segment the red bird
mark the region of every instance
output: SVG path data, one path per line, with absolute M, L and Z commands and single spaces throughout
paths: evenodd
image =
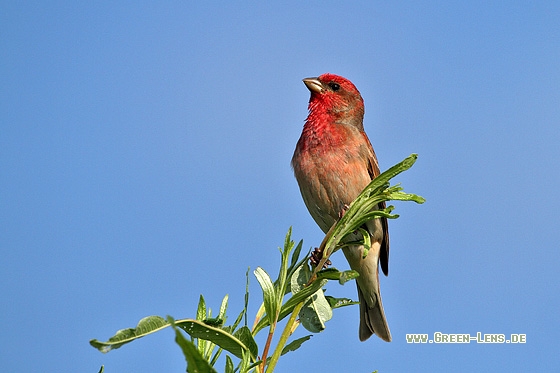
M 311 93 L 308 109 L 309 113 L 292 159 L 292 166 L 304 201 L 312 217 L 325 234 L 344 212 L 347 207 L 359 194 L 380 172 L 375 153 L 363 127 L 364 105 L 362 97 L 354 84 L 347 79 L 330 73 L 326 73 L 316 78 L 302 79 Z M 370 233 L 372 246 L 365 259 L 362 254 L 364 249 L 362 245 L 354 245 L 343 248 L 343 252 L 352 269 L 358 271 L 357 285 L 360 304 L 360 316 L 359 337 L 362 342 L 374 334 L 389 343 L 392 339 L 385 316 L 380 293 L 378 264 L 380 264 L 384 274 L 388 275 L 389 240 L 387 219 L 379 218 L 366 222 L 365 227 Z M 381 203 L 377 208 L 385 208 L 385 203 Z M 361 235 L 351 239 L 358 240 Z

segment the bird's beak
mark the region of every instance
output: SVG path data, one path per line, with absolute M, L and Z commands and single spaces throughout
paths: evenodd
M 304 83 L 311 92 L 320 93 L 324 91 L 322 83 L 317 79 L 319 78 L 307 78 L 303 79 Z

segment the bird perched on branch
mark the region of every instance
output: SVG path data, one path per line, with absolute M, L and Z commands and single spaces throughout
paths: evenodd
M 325 234 L 342 215 L 347 207 L 374 178 L 379 175 L 380 171 L 375 153 L 363 127 L 364 105 L 361 95 L 353 83 L 347 79 L 330 73 L 326 73 L 316 78 L 307 78 L 302 80 L 311 93 L 308 107 L 309 112 L 292 159 L 292 166 L 304 201 L 312 217 Z M 371 247 L 365 258 L 363 258 L 364 245 L 350 245 L 343 248 L 343 252 L 352 269 L 358 271 L 357 285 L 360 304 L 360 316 L 359 337 L 362 342 L 374 334 L 388 342 L 392 340 L 383 309 L 379 286 L 379 264 L 385 275 L 388 275 L 389 241 L 387 218 L 376 218 L 367 222 L 364 227 L 371 235 Z M 379 203 L 378 209 L 385 208 L 385 203 Z M 357 240 L 357 236 L 348 240 Z

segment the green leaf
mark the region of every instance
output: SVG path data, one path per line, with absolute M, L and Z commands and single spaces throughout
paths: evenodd
M 168 317 L 169 322 L 172 326 L 175 332 L 176 336 L 175 341 L 181 348 L 185 357 L 187 364 L 187 373 L 217 373 L 216 371 L 208 362 L 199 352 L 195 345 L 184 337 L 171 317 Z
M 281 355 L 283 355 L 291 351 L 294 351 L 298 349 L 305 341 L 309 340 L 312 336 L 313 335 L 308 335 L 303 337 L 302 337 L 291 342 L 283 348 Z
M 293 309 L 296 305 L 312 295 L 324 286 L 326 280 L 320 281 L 322 280 L 316 280 L 308 286 L 302 289 L 287 300 L 284 304 L 280 312 L 279 321 L 285 317 L 290 314 Z
M 90 340 L 90 345 L 97 349 L 103 353 L 106 353 L 110 351 L 121 347 L 121 346 L 134 340 L 155 332 L 169 326 L 169 323 L 161 317 L 157 316 L 150 316 L 141 319 L 135 328 L 122 329 L 116 332 L 114 336 L 110 338 L 107 342 L 101 342 L 95 339 Z
M 249 351 L 252 357 L 256 357 L 257 353 L 253 346 L 248 346 L 237 337 L 224 329 L 210 326 L 201 321 L 192 319 L 175 320 L 175 324 L 190 335 L 191 337 L 206 340 L 211 342 L 228 351 L 241 359 L 243 351 Z
M 225 373 L 234 373 L 234 367 L 233 362 L 229 355 L 226 355 L 226 362 L 225 369 Z
M 332 309 L 348 306 L 352 305 L 356 305 L 360 303 L 358 302 L 348 298 L 336 298 L 331 296 L 327 296 L 324 298 L 326 298 L 330 305 Z
M 241 328 L 234 332 L 234 336 L 240 340 L 247 348 L 250 352 L 251 356 L 255 357 L 258 356 L 258 346 L 252 335 L 251 330 L 246 326 L 241 327 Z
M 249 372 L 251 364 L 250 354 L 245 351 L 243 351 L 240 364 L 239 365 L 239 372 L 242 373 Z
M 341 285 L 345 283 L 358 277 L 359 275 L 357 271 L 352 270 L 348 270 L 341 272 L 335 268 L 331 267 L 320 271 L 316 274 L 319 279 L 338 280 Z
M 249 266 L 246 272 L 246 287 L 244 301 L 244 310 L 242 311 L 245 317 L 244 316 L 245 322 L 245 326 L 247 326 L 247 312 L 249 300 L 249 274 L 250 268 Z M 237 322 L 237 320 L 235 324 L 234 322 L 234 330 L 240 322 Z
M 351 270 L 345 270 L 347 271 L 343 271 L 339 279 L 339 283 L 342 285 L 343 285 L 347 282 L 357 278 L 358 276 L 359 278 L 359 274 L 357 271 Z
M 200 294 L 199 301 L 197 309 L 196 318 L 197 320 L 205 322 L 209 317 L 209 313 L 207 310 L 205 300 L 202 294 Z M 202 339 L 196 341 L 196 346 L 200 354 L 204 357 L 205 352 L 207 345 L 206 341 Z M 210 318 L 207 324 L 211 326 L 217 323 Z
M 405 193 L 398 191 L 400 192 L 394 192 L 389 195 L 390 199 L 392 200 L 407 201 L 411 201 L 415 202 L 419 204 L 423 204 L 426 200 L 422 197 L 415 194 Z
M 320 289 L 310 297 L 309 297 L 300 311 L 299 316 L 301 324 L 304 328 L 311 332 L 316 333 L 323 331 L 325 328 L 325 323 L 332 318 L 332 309 L 329 304 L 329 303 L 325 298 L 323 290 Z
M 412 154 L 401 162 L 385 171 L 375 178 L 370 183 L 350 205 L 348 209 L 342 217 L 330 231 L 324 246 L 325 250 L 323 255 L 329 256 L 337 249 L 339 244 L 344 240 L 346 236 L 350 235 L 367 221 L 378 217 L 395 218 L 399 215 L 391 215 L 390 210 L 376 211 L 379 203 L 392 200 L 411 201 L 419 203 L 424 203 L 424 198 L 415 195 L 403 193 L 401 186 L 389 186 L 389 181 L 397 175 L 409 169 L 415 162 L 417 158 L 417 154 Z
M 291 280 L 291 293 L 296 294 L 303 289 L 309 280 L 311 273 L 308 263 L 304 263 L 298 267 L 294 272 L 290 280 Z
M 363 240 L 363 254 L 362 259 L 365 259 L 371 247 L 371 237 L 368 231 L 362 228 L 358 228 L 359 232 L 362 234 Z
M 254 362 L 249 365 L 247 365 L 244 371 L 242 370 L 239 371 L 241 372 L 249 372 L 256 367 L 261 365 L 262 364 L 262 360 L 257 360 L 259 361 Z M 267 363 L 270 359 L 271 358 L 267 358 Z
M 290 253 L 294 246 L 294 241 L 291 240 L 291 236 L 292 228 L 290 227 L 286 235 L 283 249 L 281 252 L 281 265 L 279 273 L 278 278 L 274 284 L 275 288 L 275 304 L 274 311 L 278 310 L 281 306 L 283 301 L 284 296 L 287 292 L 288 283 L 287 283 L 289 267 L 288 264 L 290 257 Z M 276 311 L 274 315 L 276 318 Z
M 337 269 L 334 267 L 331 267 L 320 270 L 317 274 L 318 278 L 332 280 L 339 280 L 340 277 L 342 272 L 341 272 Z
M 302 289 L 295 294 L 292 295 L 282 306 L 279 312 L 278 321 L 282 320 L 287 316 L 291 314 L 295 306 L 302 302 L 307 298 L 312 295 L 318 290 L 325 284 L 327 280 L 316 280 L 308 286 Z M 262 318 L 257 324 L 254 328 L 253 335 L 255 335 L 264 328 L 269 325 L 268 318 Z
M 232 330 L 235 330 L 242 320 L 245 319 L 245 326 L 247 326 L 247 317 L 246 317 L 249 299 L 249 273 L 250 269 L 248 268 L 246 272 L 246 285 L 244 301 L 244 307 L 242 311 L 240 313 L 232 326 Z
M 284 252 L 289 254 L 289 253 L 293 247 L 294 244 L 292 240 L 291 239 L 292 227 L 290 227 L 285 237 L 284 248 Z
M 199 301 L 197 309 L 196 319 L 201 321 L 207 318 L 207 313 L 205 301 L 203 295 L 201 294 L 199 298 Z
M 290 270 L 294 268 L 297 263 L 302 249 L 303 241 L 304 240 L 300 240 L 298 244 L 294 250 L 292 254 L 290 266 Z
M 305 303 L 299 313 L 300 321 L 302 325 L 308 330 L 312 332 L 318 332 L 324 329 L 324 323 L 332 317 L 332 310 L 324 297 L 324 294 L 321 288 L 326 283 L 326 279 L 319 279 L 319 288 L 312 294 L 304 299 Z M 294 273 L 291 279 L 291 290 L 293 295 L 295 296 L 302 292 L 306 291 L 309 287 L 304 287 L 307 283 L 311 275 L 310 268 L 306 262 L 294 271 Z M 333 274 L 333 269 L 326 270 L 329 274 Z M 289 304 L 290 300 L 285 303 Z M 335 272 L 339 273 L 335 268 Z
M 288 271 L 288 278 L 290 282 L 292 281 L 294 273 L 303 265 L 307 263 L 309 259 L 310 254 L 310 250 L 300 261 L 290 265 L 290 267 Z M 303 245 L 303 241 L 299 241 L 301 242 L 298 245 L 299 251 L 301 251 L 301 246 Z M 286 289 L 286 293 L 284 295 L 291 291 L 291 289 L 287 287 Z M 293 256 L 292 258 L 292 263 L 295 261 Z
M 224 350 L 220 347 L 209 360 L 210 361 L 210 365 L 214 367 L 217 361 L 221 354 Z M 212 344 L 212 348 L 213 350 L 216 345 L 214 344 Z M 226 356 L 228 356 L 227 354 Z
M 269 325 L 273 324 L 276 320 L 276 299 L 274 286 L 270 277 L 261 267 L 257 267 L 254 273 L 262 289 L 263 293 L 263 299 Z
M 228 295 L 226 294 L 223 299 L 221 305 L 219 313 L 218 318 L 223 320 L 222 324 L 226 319 L 226 313 L 228 305 Z
M 361 214 L 358 218 L 357 216 L 355 224 L 363 224 L 368 221 L 375 218 L 397 219 L 400 216 L 397 214 L 392 214 L 388 211 L 390 210 L 391 212 L 394 208 L 394 206 L 390 206 L 383 210 L 375 210 L 365 213 Z
M 302 337 L 295 340 L 286 345 L 282 350 L 280 354 L 281 357 L 289 352 L 297 350 L 305 341 L 309 340 L 312 336 L 313 335 L 308 335 L 303 337 Z M 272 358 L 272 356 L 267 358 L 267 366 Z
M 380 179 L 378 181 L 379 184 L 386 183 L 397 175 L 411 168 L 417 160 L 418 156 L 417 154 L 412 154 L 406 158 L 402 161 L 379 175 L 376 179 Z

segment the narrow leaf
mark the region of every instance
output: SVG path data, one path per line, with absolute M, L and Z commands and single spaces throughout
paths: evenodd
M 239 371 L 240 373 L 244 373 L 249 371 L 249 368 L 251 361 L 249 352 L 243 351 L 240 364 L 239 365 Z
M 382 212 L 372 211 L 379 203 L 391 200 L 393 194 L 397 200 L 408 201 L 414 201 L 419 203 L 423 202 L 423 198 L 418 196 L 401 192 L 402 188 L 398 186 L 389 187 L 389 182 L 392 178 L 404 171 L 408 170 L 415 162 L 417 158 L 417 154 L 412 154 L 404 160 L 381 174 L 374 179 L 370 183 L 350 205 L 348 209 L 339 221 L 333 227 L 325 239 L 324 246 L 324 255 L 329 256 L 337 249 L 339 244 L 345 237 L 358 229 L 368 219 L 379 217 L 396 218 L 396 215 L 391 215 L 388 211 Z
M 202 294 L 200 294 L 198 306 L 197 308 L 196 319 L 200 321 L 206 321 L 210 316 L 211 312 L 207 312 L 205 300 Z M 204 356 L 205 348 L 206 350 L 206 341 L 202 339 L 196 341 L 196 346 L 200 354 Z M 217 326 L 215 322 L 211 319 L 206 323 L 211 326 Z
M 423 204 L 426 200 L 422 197 L 415 194 L 400 192 L 394 192 L 396 193 L 391 193 L 389 196 L 391 200 L 410 201 L 411 201 L 415 202 L 419 204 Z
M 290 227 L 285 237 L 284 247 L 285 251 L 288 247 L 290 251 L 292 246 L 293 248 L 293 242 L 291 241 L 292 227 Z
M 357 271 L 352 270 L 348 270 L 341 272 L 336 269 L 336 268 L 332 267 L 319 271 L 316 276 L 320 279 L 338 280 L 341 285 L 349 281 L 358 277 L 359 275 Z
M 290 269 L 294 268 L 296 264 L 297 263 L 302 249 L 303 241 L 304 240 L 300 240 L 298 244 L 294 250 L 292 254 L 290 266 Z
M 261 267 L 257 267 L 254 273 L 262 289 L 263 293 L 263 300 L 265 307 L 266 312 L 269 325 L 273 324 L 275 322 L 276 312 L 276 299 L 274 287 L 270 277 Z
M 334 267 L 331 267 L 321 270 L 317 273 L 318 278 L 332 280 L 339 280 L 340 277 L 342 273 L 337 269 Z
M 187 373 L 217 373 L 216 371 L 208 362 L 199 352 L 194 344 L 190 341 L 185 338 L 177 327 L 173 322 L 173 318 L 169 318 L 169 322 L 171 323 L 176 335 L 175 341 L 179 345 L 182 350 L 186 360 L 187 364 Z
M 359 232 L 362 234 L 363 240 L 363 248 L 362 259 L 365 259 L 371 247 L 371 237 L 368 231 L 362 228 L 359 228 Z
M 249 348 L 249 346 L 245 345 L 241 340 L 224 329 L 210 326 L 201 321 L 192 319 L 183 319 L 175 321 L 175 324 L 190 335 L 191 337 L 206 340 L 211 342 L 228 351 L 234 355 L 240 358 L 242 357 L 242 351 L 249 350 L 252 356 L 257 357 L 252 352 L 253 347 Z
M 347 282 L 356 278 L 359 277 L 359 273 L 356 271 L 352 270 L 348 270 L 343 272 L 342 272 L 339 282 L 342 286 L 343 285 Z
M 221 305 L 218 317 L 220 319 L 224 321 L 221 323 L 225 322 L 226 318 L 226 313 L 228 305 L 228 295 L 226 294 L 223 299 Z
M 305 341 L 309 340 L 312 336 L 313 335 L 309 335 L 302 337 L 291 342 L 287 345 L 286 345 L 282 351 L 281 355 L 284 355 L 289 352 L 297 350 Z
M 225 369 L 225 373 L 234 373 L 234 367 L 233 362 L 229 355 L 226 355 L 226 362 Z
M 313 294 L 323 286 L 327 280 L 317 280 L 308 286 L 302 289 L 296 294 L 294 294 L 284 303 L 279 312 L 278 321 L 282 320 L 292 312 L 295 306 Z M 264 328 L 269 325 L 267 318 L 263 318 L 258 322 L 253 331 L 253 335 L 254 335 Z
M 246 317 L 249 299 L 249 274 L 250 268 L 248 268 L 246 272 L 246 285 L 244 301 L 244 307 L 242 311 L 240 313 L 232 326 L 232 330 L 235 330 L 243 319 L 243 317 L 245 321 L 244 323 L 246 327 L 247 325 L 247 317 Z
M 397 175 L 407 170 L 412 167 L 418 158 L 418 154 L 412 154 L 406 158 L 402 161 L 379 175 L 376 179 L 379 179 L 379 183 L 385 183 Z
M 287 283 L 289 267 L 288 263 L 290 258 L 290 253 L 294 246 L 294 241 L 291 240 L 291 226 L 286 236 L 283 249 L 281 252 L 281 265 L 279 273 L 278 278 L 274 284 L 275 288 L 275 304 L 274 309 L 275 313 L 274 315 L 276 318 L 276 311 L 281 307 L 283 300 L 284 296 L 287 291 Z
M 157 316 L 151 316 L 141 319 L 135 328 L 122 329 L 118 331 L 106 342 L 101 342 L 96 339 L 90 340 L 90 345 L 102 352 L 106 353 L 114 349 L 120 348 L 121 346 L 134 340 L 155 332 L 169 326 L 169 323 L 161 317 Z
M 246 366 L 245 370 L 240 370 L 240 372 L 245 373 L 245 372 L 249 372 L 256 367 L 261 365 L 262 364 L 262 360 L 257 360 L 259 361 L 254 362 L 249 365 Z M 268 357 L 267 362 L 271 359 L 269 358 Z
M 240 340 L 247 348 L 251 354 L 251 356 L 255 357 L 258 356 L 258 346 L 256 342 L 253 337 L 249 328 L 245 326 L 244 326 L 234 332 L 234 336 Z
M 331 296 L 327 296 L 324 298 L 326 298 L 330 305 L 332 309 L 348 306 L 352 305 L 356 305 L 360 303 L 358 302 L 348 298 L 336 298 Z
M 202 294 L 201 294 L 199 298 L 199 301 L 197 309 L 196 319 L 201 321 L 207 318 L 207 313 L 205 300 Z

